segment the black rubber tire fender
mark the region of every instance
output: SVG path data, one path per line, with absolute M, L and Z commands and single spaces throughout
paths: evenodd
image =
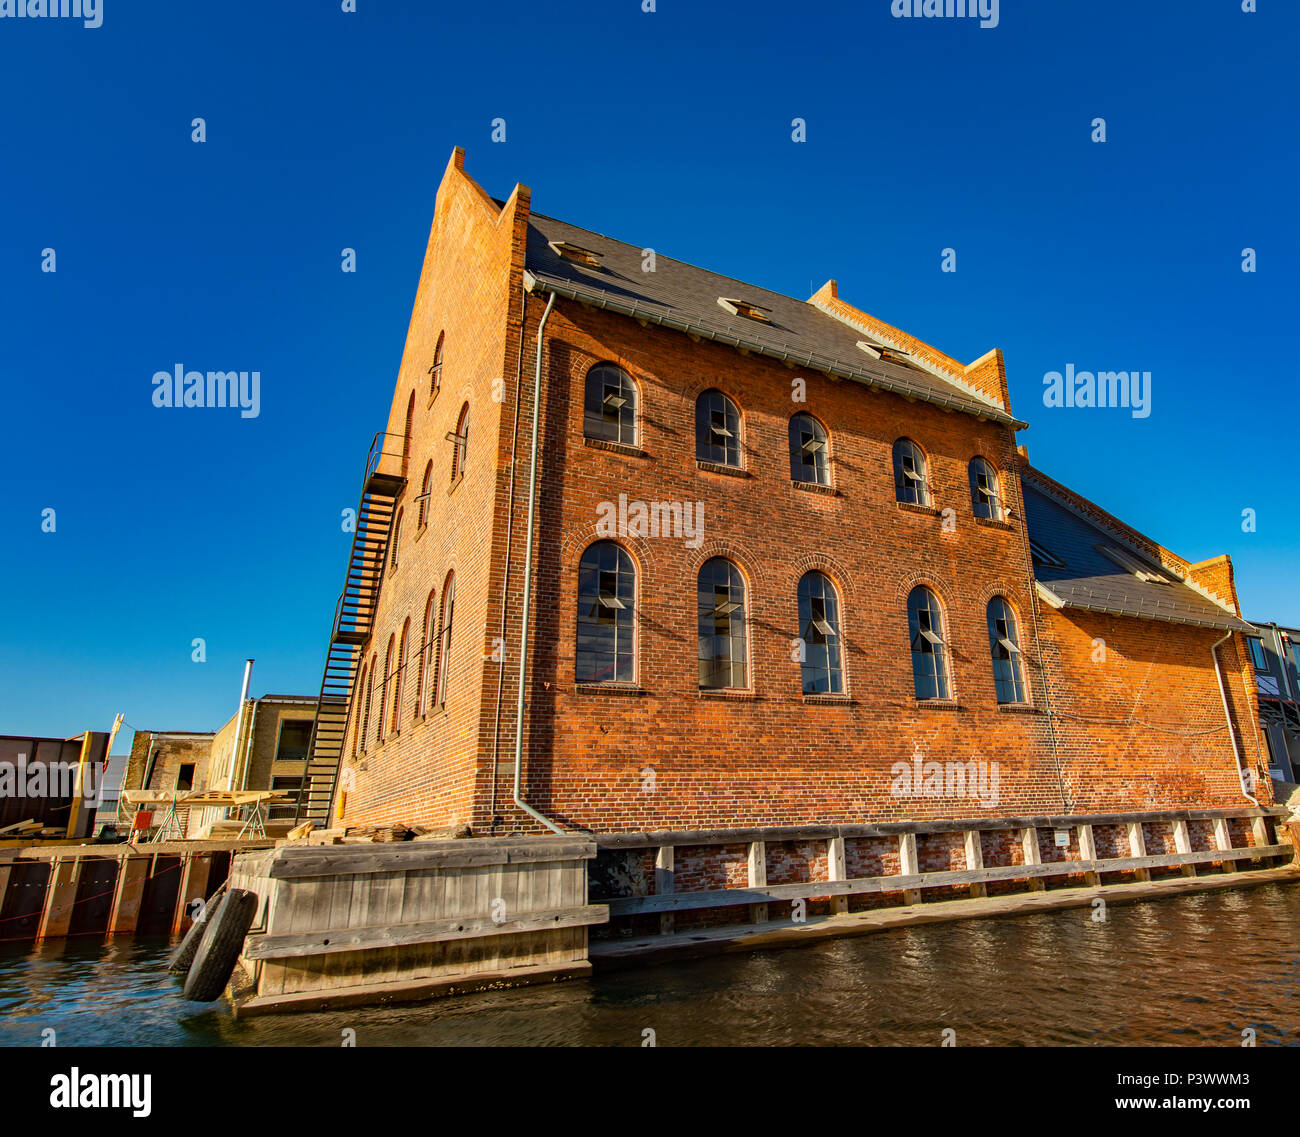
M 194 920 L 168 963 L 168 971 L 182 975 L 188 974 L 198 949 L 200 941 L 212 917 L 224 898 L 223 894 L 208 899 L 199 914 Z
M 259 900 L 255 893 L 241 889 L 230 889 L 210 919 L 201 939 L 183 988 L 183 997 L 189 1001 L 211 1002 L 219 998 L 229 981 L 258 908 Z

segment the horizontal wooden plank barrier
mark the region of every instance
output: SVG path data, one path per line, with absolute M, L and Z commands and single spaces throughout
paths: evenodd
M 369 845 L 280 847 L 268 873 L 272 878 L 283 879 L 397 872 L 425 869 L 445 869 L 594 859 L 596 855 L 595 841 L 553 838 L 525 840 L 505 838 L 401 843 L 390 847 Z
M 1153 856 L 1004 866 L 974 870 L 961 870 L 786 884 L 610 899 L 606 900 L 611 916 L 617 916 L 727 907 L 787 899 L 845 896 L 957 886 L 1062 875 L 1117 872 L 1259 858 L 1294 854 L 1290 844 Z
M 837 837 L 860 838 L 935 834 L 1016 829 L 1076 828 L 1083 825 L 1101 826 L 1182 821 L 1253 820 L 1265 817 L 1281 818 L 1290 815 L 1287 807 L 1271 806 L 1257 809 L 1250 807 L 1195 810 L 1173 810 L 1103 814 L 1038 815 L 1033 816 L 956 819 L 941 819 L 860 824 L 790 826 L 755 828 L 646 831 L 626 833 L 595 834 L 594 838 L 599 848 L 611 850 L 668 846 L 726 844 L 748 844 L 758 841 L 773 843 L 807 840 L 827 840 Z
M 499 921 L 486 917 L 453 919 L 387 926 L 364 927 L 306 933 L 250 937 L 244 948 L 244 957 L 250 960 L 312 956 L 327 953 L 365 950 L 442 941 L 514 934 L 605 923 L 609 916 L 608 906 L 598 904 L 528 913 L 518 918 Z

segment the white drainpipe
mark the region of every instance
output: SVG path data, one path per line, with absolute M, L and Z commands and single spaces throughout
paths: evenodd
M 1222 701 L 1227 726 L 1232 744 L 1238 772 L 1240 788 L 1243 796 L 1257 808 L 1261 808 L 1257 799 L 1247 792 L 1247 772 L 1244 768 L 1236 732 L 1233 726 L 1226 690 L 1217 652 L 1218 647 L 1234 634 L 1231 629 L 1212 645 L 1211 652 Z
M 514 748 L 514 779 L 513 800 L 518 807 L 556 833 L 564 833 L 559 826 L 523 800 L 522 789 L 522 742 L 528 650 L 532 563 L 538 462 L 538 445 L 539 415 L 542 379 L 543 337 L 546 324 L 556 299 L 555 293 L 551 292 L 539 325 L 537 340 L 534 398 L 525 557 L 523 576 L 523 596 L 519 678 Z

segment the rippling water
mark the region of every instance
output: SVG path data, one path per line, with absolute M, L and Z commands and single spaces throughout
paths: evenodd
M 0 1044 L 39 1045 L 43 1029 L 54 1028 L 58 1045 L 339 1045 L 344 1028 L 355 1029 L 358 1045 L 640 1045 L 648 1028 L 659 1045 L 935 1045 L 950 1027 L 960 1045 L 1240 1045 L 1243 1029 L 1255 1028 L 1260 1045 L 1300 1042 L 1300 886 L 1270 885 L 1110 908 L 1108 922 L 1096 923 L 1087 909 L 896 930 L 787 950 L 753 952 L 600 974 L 588 980 L 480 994 L 399 1008 L 234 1020 L 224 1004 L 187 1004 L 163 966 L 171 944 L 162 939 L 56 941 L 36 947 L 0 944 Z

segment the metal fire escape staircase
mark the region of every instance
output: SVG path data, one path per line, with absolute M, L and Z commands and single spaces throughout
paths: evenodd
M 367 460 L 344 588 L 336 606 L 330 639 L 294 822 L 311 821 L 318 827 L 328 827 L 352 701 L 365 646 L 370 637 L 383 578 L 396 501 L 407 481 L 401 470 L 404 458 L 401 450 L 385 450 L 386 440 L 402 438 L 380 431 L 372 443 Z

